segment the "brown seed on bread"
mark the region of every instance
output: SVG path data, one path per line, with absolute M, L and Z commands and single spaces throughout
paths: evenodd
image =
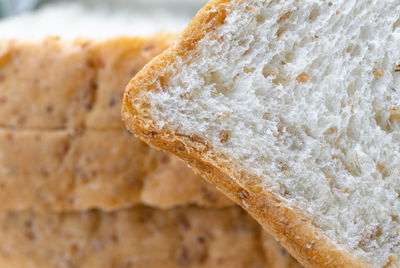
M 307 82 L 310 78 L 310 76 L 306 73 L 302 72 L 304 73 L 299 74 L 296 78 L 297 82 L 302 83 L 303 83 Z
M 384 74 L 385 73 L 381 70 L 375 68 L 373 71 L 373 74 L 378 77 L 382 77 Z

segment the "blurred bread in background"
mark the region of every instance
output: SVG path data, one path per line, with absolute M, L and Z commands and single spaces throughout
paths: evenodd
M 70 41 L 54 38 L 47 38 L 41 41 L 0 41 L 0 115 L 0 123 L 3 127 L 0 131 L 0 154 L 4 156 L 0 160 L 0 209 L 19 210 L 27 209 L 66 210 L 80 210 L 94 208 L 110 210 L 131 206 L 141 202 L 142 189 L 147 203 L 165 208 L 171 206 L 164 202 L 168 197 L 168 204 L 181 205 L 194 203 L 210 206 L 218 206 L 231 204 L 226 198 L 200 178 L 196 176 L 183 164 L 172 164 L 174 169 L 165 168 L 170 157 L 149 147 L 126 131 L 120 118 L 121 101 L 124 87 L 132 75 L 153 57 L 165 49 L 175 36 L 171 34 L 160 34 L 150 37 L 122 37 L 98 41 L 90 39 L 82 39 Z M 168 183 L 170 191 L 157 188 L 164 193 L 162 196 L 143 188 L 154 171 Z M 180 182 L 173 177 L 179 174 Z M 165 167 L 160 171 L 159 165 Z M 191 183 L 180 183 L 187 180 Z
M 0 267 L 16 268 L 27 267 L 78 267 L 82 268 L 103 267 L 117 268 L 122 267 L 270 267 L 263 248 L 261 233 L 261 229 L 257 223 L 238 207 L 223 209 L 207 209 L 194 207 L 170 209 L 165 211 L 140 206 L 130 209 L 107 213 L 96 211 L 68 213 L 2 212 L 0 216 Z
M 40 39 L 50 36 L 58 36 L 64 39 L 73 39 L 77 37 L 96 38 L 109 38 L 123 35 L 132 36 L 147 36 L 161 31 L 178 32 L 184 29 L 194 15 L 207 1 L 203 0 L 86 0 L 53 1 L 44 0 L 0 0 L 0 12 L 5 17 L 0 24 L 0 39 L 10 38 L 29 39 Z M 20 13 L 25 10 L 34 8 L 38 8 L 25 13 Z M 11 14 L 19 14 L 14 16 Z

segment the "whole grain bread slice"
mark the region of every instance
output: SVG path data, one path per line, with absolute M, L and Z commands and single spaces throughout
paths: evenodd
M 305 1 L 219 0 L 209 2 L 196 16 L 177 42 L 150 63 L 130 82 L 125 93 L 122 114 L 128 128 L 146 142 L 156 147 L 176 154 L 250 213 L 290 251 L 304 265 L 312 267 L 397 267 L 400 253 L 399 222 L 400 217 L 399 182 L 400 147 L 398 106 L 400 102 L 398 91 L 400 52 L 399 1 Z
M 117 37 L 104 40 L 82 39 L 72 41 L 55 38 L 47 38 L 38 41 L 10 40 L 0 42 L 0 156 L 0 205 L 1 210 L 23 210 L 72 211 L 96 208 L 114 210 L 138 204 L 145 204 L 155 207 L 169 208 L 182 205 L 193 204 L 209 207 L 229 206 L 233 203 L 190 171 L 187 167 L 170 156 L 150 148 L 140 140 L 132 137 L 125 129 L 120 114 L 124 87 L 131 77 L 153 57 L 168 47 L 177 35 L 165 33 L 156 36 L 140 37 Z
M 66 130 L 53 131 L 49 130 L 0 130 L 0 152 L 4 157 L 0 161 L 0 209 L 16 211 L 27 210 L 58 211 L 76 211 L 97 208 L 109 211 L 128 207 L 139 204 L 146 204 L 153 207 L 165 209 L 183 205 L 194 204 L 205 207 L 219 207 L 232 206 L 233 202 L 217 191 L 214 186 L 208 183 L 190 170 L 183 162 L 179 161 L 175 157 L 151 148 L 122 129 L 108 129 L 98 130 L 89 129 L 73 134 Z

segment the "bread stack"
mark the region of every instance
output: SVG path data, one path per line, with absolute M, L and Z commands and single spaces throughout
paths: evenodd
M 121 101 L 124 88 L 129 79 L 149 61 L 169 46 L 176 36 L 165 33 L 153 34 L 154 24 L 148 24 L 148 37 L 132 37 L 131 28 L 120 38 L 121 33 L 112 34 L 108 29 L 103 37 L 94 36 L 90 30 L 84 36 L 81 29 L 76 29 L 59 38 L 32 31 L 25 34 L 16 33 L 32 25 L 42 25 L 33 29 L 54 28 L 63 14 L 68 13 L 69 5 L 53 9 L 45 9 L 42 13 L 27 15 L 1 23 L 0 62 L 0 267 L 237 267 L 295 267 L 300 266 L 289 255 L 244 212 L 175 158 L 151 148 L 126 131 L 120 119 Z M 98 21 L 117 23 L 103 14 Z M 85 10 L 81 19 L 98 16 Z M 140 27 L 144 23 L 130 21 L 130 28 Z M 54 24 L 44 14 L 61 14 L 54 17 Z M 171 22 L 184 20 L 170 16 Z M 102 32 L 96 28 L 96 35 Z M 82 25 L 71 19 L 77 26 Z

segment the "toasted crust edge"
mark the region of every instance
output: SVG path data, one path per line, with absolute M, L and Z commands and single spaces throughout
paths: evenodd
M 172 63 L 175 57 L 182 55 L 193 49 L 198 41 L 217 26 L 223 23 L 227 9 L 223 4 L 234 0 L 212 0 L 205 6 L 200 11 L 185 30 L 176 43 L 150 62 L 131 80 L 125 91 L 122 110 L 122 117 L 128 129 L 149 145 L 174 154 L 189 164 L 193 169 L 225 194 L 250 214 L 270 233 L 301 263 L 307 267 L 372 267 L 369 263 L 347 252 L 324 235 L 320 234 L 317 228 L 304 218 L 304 214 L 299 210 L 290 208 L 280 201 L 272 191 L 266 192 L 253 191 L 249 192 L 233 179 L 225 171 L 230 169 L 224 162 L 204 157 L 205 153 L 204 148 L 208 151 L 208 146 L 192 140 L 188 137 L 174 135 L 173 131 L 166 129 L 159 130 L 152 118 L 143 117 L 131 102 L 132 97 L 140 98 L 140 93 L 150 91 L 154 83 L 159 79 L 158 75 L 162 69 Z

